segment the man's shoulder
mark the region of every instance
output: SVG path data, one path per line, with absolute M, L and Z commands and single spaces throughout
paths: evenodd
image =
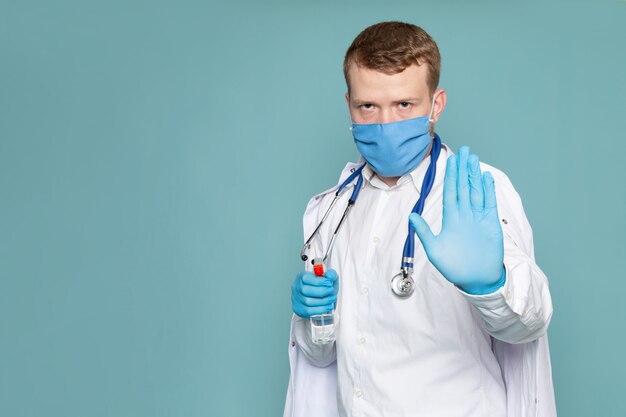
M 320 207 L 327 207 L 334 196 L 341 183 L 345 181 L 363 162 L 362 158 L 356 162 L 347 162 L 345 166 L 340 173 L 337 184 L 321 192 L 310 197 L 305 209 L 304 216 L 306 218 L 311 218 L 311 216 L 318 212 Z
M 497 189 L 504 189 L 513 193 L 517 196 L 517 193 L 508 175 L 501 170 L 487 163 L 481 161 L 480 166 L 481 172 L 490 172 L 494 179 L 495 184 Z
M 507 175 L 502 171 L 488 164 L 481 162 L 481 172 L 490 172 L 493 176 L 496 189 L 496 197 L 498 208 L 498 213 L 502 220 L 503 232 L 528 250 L 532 251 L 532 234 L 532 230 L 525 213 L 523 204 L 520 196 Z
M 309 204 L 313 201 L 320 200 L 325 196 L 330 194 L 336 191 L 343 182 L 362 165 L 364 161 L 363 162 L 362 157 L 359 161 L 355 162 L 347 162 L 345 166 L 341 171 L 336 184 L 329 188 L 319 193 L 314 195 L 309 199 Z
M 510 194 L 515 197 L 520 198 L 516 191 L 512 183 L 507 174 L 506 174 L 501 170 L 492 165 L 482 161 L 480 161 L 480 166 L 481 172 L 489 172 L 492 174 L 497 189 L 506 194 Z M 445 143 L 442 143 L 442 155 L 445 156 L 445 159 L 455 154 L 451 146 Z

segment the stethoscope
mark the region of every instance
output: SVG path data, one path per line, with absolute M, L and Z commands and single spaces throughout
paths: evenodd
M 331 203 L 320 222 L 311 235 L 306 241 L 301 251 L 301 259 L 306 262 L 308 258 L 306 252 L 310 249 L 311 241 L 319 232 L 322 225 L 348 185 L 357 179 L 350 198 L 342 216 L 331 238 L 330 242 L 322 260 L 324 262 L 332 249 L 337 235 L 348 214 L 356 201 L 363 184 L 363 178 L 362 171 L 365 163 L 344 180 L 337 190 Z M 415 284 L 412 276 L 414 263 L 414 247 L 415 231 L 409 222 L 407 236 L 404 246 L 400 272 L 391 278 L 391 288 L 394 294 L 402 298 L 410 296 L 414 290 Z M 431 153 L 431 159 L 423 180 L 419 198 L 413 208 L 412 213 L 422 214 L 426 199 L 432 188 L 436 174 L 436 166 L 441 150 L 441 142 L 439 136 L 435 133 Z

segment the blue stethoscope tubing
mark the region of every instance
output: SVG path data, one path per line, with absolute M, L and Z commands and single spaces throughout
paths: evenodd
M 431 151 L 431 160 L 428 168 L 425 174 L 422 184 L 419 198 L 412 210 L 412 213 L 416 213 L 422 215 L 426 199 L 432 188 L 436 175 L 436 166 L 441 150 L 441 142 L 439 136 L 435 134 Z M 408 234 L 404 245 L 402 267 L 413 268 L 415 230 L 409 221 L 408 230 Z
M 305 243 L 300 254 L 303 261 L 309 260 L 306 252 L 310 247 L 311 242 L 318 232 L 334 206 L 341 196 L 346 187 L 350 184 L 357 178 L 357 180 L 345 210 L 333 234 L 323 259 L 325 261 L 334 245 L 335 239 L 344 221 L 357 199 L 363 184 L 363 178 L 362 171 L 365 165 L 363 164 L 344 180 L 338 188 L 330 205 L 320 222 L 311 235 Z M 392 278 L 392 289 L 397 296 L 404 297 L 410 295 L 413 291 L 414 283 L 412 277 L 414 262 L 415 230 L 409 222 L 407 238 L 404 245 L 401 266 L 401 272 Z M 411 212 L 422 215 L 426 199 L 432 188 L 436 175 L 436 169 L 437 161 L 441 152 L 441 142 L 439 136 L 435 133 L 430 154 L 431 159 L 423 180 L 421 187 L 420 195 Z
M 309 259 L 305 252 L 310 248 L 310 244 L 312 240 L 319 231 L 322 225 L 327 218 L 333 207 L 339 199 L 347 185 L 352 183 L 357 176 L 358 178 L 356 184 L 350 197 L 346 208 L 332 236 L 328 247 L 322 260 L 324 263 L 334 244 L 337 235 L 344 221 L 359 195 L 363 182 L 362 171 L 366 164 L 364 164 L 357 169 L 339 186 L 329 207 L 318 225 L 311 235 L 305 243 L 301 251 L 301 259 L 306 262 Z

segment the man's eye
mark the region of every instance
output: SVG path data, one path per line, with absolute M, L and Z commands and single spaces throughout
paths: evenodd
M 371 110 L 373 107 L 373 105 L 369 103 L 365 103 L 367 104 L 362 104 L 360 107 L 365 110 Z
M 399 103 L 400 108 L 404 109 L 408 109 L 411 105 L 411 103 L 407 102 L 403 102 Z

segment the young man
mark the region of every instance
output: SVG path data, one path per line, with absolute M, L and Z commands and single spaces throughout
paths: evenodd
M 438 88 L 441 56 L 433 39 L 419 27 L 401 22 L 383 22 L 364 29 L 348 48 L 343 66 L 348 88 L 346 99 L 353 123 L 352 134 L 362 157 L 357 164 L 349 163 L 340 176 L 339 185 L 310 199 L 304 218 L 305 239 L 309 237 L 327 212 L 338 188 L 352 174 L 362 178 L 349 184 L 313 238 L 308 259 L 323 257 L 330 246 L 324 276 L 315 276 L 310 265 L 295 277 L 292 287 L 293 312 L 290 345 L 291 376 L 284 416 L 552 417 L 556 415 L 546 332 L 553 311 L 546 278 L 534 260 L 532 233 L 518 195 L 504 173 L 483 163 L 464 146 L 456 157 L 433 130 L 446 106 L 446 91 Z M 317 344 L 312 341 L 309 317 L 334 310 L 336 317 L 336 342 Z M 349 198 L 355 200 L 332 245 L 331 238 Z M 358 195 L 351 197 L 357 181 L 362 181 Z

